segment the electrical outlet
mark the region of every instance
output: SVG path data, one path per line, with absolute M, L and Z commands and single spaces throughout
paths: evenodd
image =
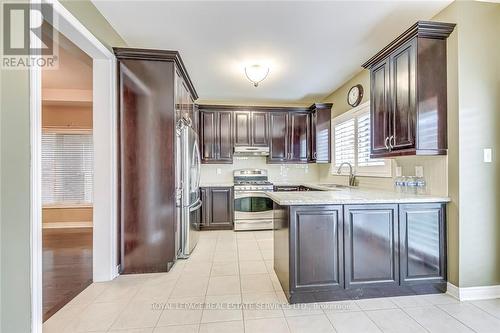
M 222 173 L 222 169 L 221 168 L 217 168 L 216 171 L 217 175 L 221 175 Z
M 490 148 L 484 148 L 483 151 L 484 156 L 483 158 L 485 163 L 491 163 L 492 161 L 492 149 Z
M 422 166 L 415 166 L 415 176 L 418 177 L 423 177 L 424 173 L 423 171 L 424 171 Z
M 402 168 L 401 166 L 397 166 L 396 169 L 396 177 L 401 177 L 402 175 Z

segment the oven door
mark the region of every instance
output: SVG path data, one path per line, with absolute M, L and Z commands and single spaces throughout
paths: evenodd
M 235 221 L 240 220 L 252 220 L 256 219 L 260 220 L 264 219 L 269 220 L 273 220 L 273 201 L 263 192 L 235 192 L 234 209 L 234 217 Z

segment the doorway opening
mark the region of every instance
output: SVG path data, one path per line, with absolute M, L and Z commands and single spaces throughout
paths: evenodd
M 116 195 L 117 189 L 116 144 L 116 59 L 112 51 L 104 45 L 57 0 L 42 0 L 42 4 L 51 2 L 52 15 L 44 16 L 48 24 L 52 25 L 59 40 L 57 47 L 61 54 L 61 69 L 64 70 L 66 52 L 76 61 L 86 64 L 85 74 L 77 73 L 88 83 L 85 87 L 72 86 L 62 78 L 49 80 L 49 76 L 57 73 L 44 73 L 42 68 L 35 66 L 30 67 L 31 198 L 31 332 L 42 333 L 42 322 L 67 301 L 54 301 L 44 306 L 44 281 L 56 281 L 48 287 L 68 291 L 61 294 L 70 299 L 78 294 L 78 286 L 83 289 L 87 283 L 109 281 L 117 276 L 117 244 Z M 68 153 L 74 151 L 73 144 L 79 146 L 77 157 L 57 161 L 65 166 L 61 168 L 76 173 L 78 177 L 68 177 L 54 167 L 55 159 L 43 155 L 47 151 Z M 52 263 L 54 269 L 84 276 L 78 283 L 62 284 L 53 279 L 61 277 L 55 273 L 51 276 L 44 269 L 44 263 Z M 83 243 L 74 250 L 66 251 L 66 255 L 55 255 L 58 250 L 74 248 L 75 238 Z M 65 264 L 78 262 L 86 264 L 80 269 L 71 268 L 61 269 Z M 41 49 L 41 41 L 34 37 L 30 42 L 30 49 Z M 56 207 L 67 199 L 71 202 L 70 207 Z M 55 93 L 62 88 L 67 94 L 62 99 Z M 60 230 L 66 231 L 64 242 L 60 240 Z M 34 26 L 39 24 L 36 17 L 29 16 Z M 55 128 L 62 124 L 68 125 L 61 132 Z M 74 228 L 76 233 L 66 232 Z M 70 187 L 73 191 L 64 191 Z M 51 237 L 57 240 L 51 243 Z M 72 133 L 65 133 L 72 128 Z M 83 235 L 77 235 L 84 230 Z
M 54 40 L 54 47 L 58 47 L 58 69 L 42 69 L 42 126 L 41 130 L 42 226 L 42 246 L 43 320 L 44 322 L 93 282 L 93 251 L 93 124 L 93 59 L 62 34 L 53 29 L 58 35 Z M 42 29 L 47 26 L 46 21 Z

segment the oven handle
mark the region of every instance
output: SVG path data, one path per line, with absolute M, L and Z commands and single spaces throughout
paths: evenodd
M 266 192 L 236 192 L 235 195 L 235 199 L 241 198 L 254 197 L 269 198 L 269 199 L 271 198 L 264 193 Z

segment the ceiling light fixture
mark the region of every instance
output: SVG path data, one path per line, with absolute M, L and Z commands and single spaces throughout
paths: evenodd
M 268 76 L 269 72 L 269 67 L 257 64 L 256 64 L 245 67 L 245 73 L 249 81 L 253 83 L 254 87 L 258 87 L 258 84 L 264 80 Z

